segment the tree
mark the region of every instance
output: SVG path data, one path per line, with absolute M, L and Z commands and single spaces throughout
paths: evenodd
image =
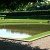
M 0 3 L 1 6 L 0 7 L 1 8 L 0 11 L 3 7 L 4 10 L 4 8 L 13 10 L 21 8 L 21 9 L 30 2 L 36 3 L 35 2 L 37 1 L 35 0 L 1 0 Z
M 50 4 L 50 2 L 48 2 L 48 0 L 2 0 L 0 1 L 0 12 L 2 9 L 4 12 L 6 9 L 12 10 L 12 11 L 16 10 L 16 11 L 25 11 L 30 8 L 30 9 L 35 9 L 36 10 L 37 6 L 35 6 L 37 3 L 38 2 L 38 6 L 40 2 L 45 2 L 48 5 Z M 32 5 L 34 5 L 32 6 Z M 32 3 L 33 3 L 33 4 Z M 29 4 L 29 5 L 28 4 Z M 32 5 L 31 5 L 32 4 Z M 31 7 L 30 6 L 31 6 Z

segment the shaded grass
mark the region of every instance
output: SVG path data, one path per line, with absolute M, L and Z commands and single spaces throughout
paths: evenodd
M 30 37 L 22 39 L 25 40 L 29 41 L 37 39 L 45 36 L 50 35 L 50 31 L 46 31 L 48 32 L 45 32 L 35 35 L 32 36 Z

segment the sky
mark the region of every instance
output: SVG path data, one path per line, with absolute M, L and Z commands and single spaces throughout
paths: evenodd
M 11 32 L 11 30 L 4 29 L 0 29 L 0 37 L 7 38 L 16 39 L 20 39 L 29 37 L 32 36 L 25 33 L 15 32 Z
M 47 0 L 49 1 L 50 1 L 50 0 Z

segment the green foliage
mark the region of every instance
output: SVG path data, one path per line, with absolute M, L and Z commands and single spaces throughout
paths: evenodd
M 9 12 L 14 11 L 14 12 L 17 11 L 29 11 L 38 10 L 39 8 L 39 11 L 42 7 L 43 9 L 42 10 L 47 8 L 45 7 L 48 7 L 47 10 L 50 9 L 49 5 L 50 7 L 50 2 L 43 0 L 1 0 L 0 3 L 0 12 L 1 12 L 4 11 L 2 12 L 6 11 L 7 13 L 6 8 Z M 44 4 L 42 3 L 41 5 L 41 2 L 44 2 Z M 38 3 L 37 4 L 37 2 L 38 2 Z M 33 3 L 33 4 L 32 5 L 32 3 Z M 45 6 L 44 7 L 44 5 L 45 5 Z M 1 11 L 1 10 L 2 10 L 3 11 Z
M 37 2 L 37 0 L 2 0 L 0 1 L 0 10 L 2 10 L 5 11 L 6 9 L 13 10 L 13 11 L 15 10 L 18 11 L 19 10 L 20 11 L 20 10 L 23 10 L 25 5 L 31 6 L 27 4 L 30 2 L 30 3 L 33 2 L 33 3 L 36 3 Z M 41 0 L 38 0 L 38 1 L 41 1 Z M 21 9 L 19 10 L 19 9 Z

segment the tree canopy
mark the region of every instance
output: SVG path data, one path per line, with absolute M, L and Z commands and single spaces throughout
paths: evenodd
M 35 10 L 39 8 L 40 9 L 41 7 L 44 7 L 46 4 L 50 3 L 50 2 L 47 2 L 47 0 L 44 1 L 44 0 L 2 0 L 0 1 L 0 12 L 2 9 L 3 11 L 6 10 L 6 11 L 10 11 L 13 10 L 14 11 L 15 10 L 15 11 L 26 11 L 32 9 Z M 46 2 L 45 1 L 46 1 Z M 42 3 L 43 2 L 43 3 Z M 50 6 L 50 5 L 49 5 Z M 40 8 L 39 7 L 40 7 Z

